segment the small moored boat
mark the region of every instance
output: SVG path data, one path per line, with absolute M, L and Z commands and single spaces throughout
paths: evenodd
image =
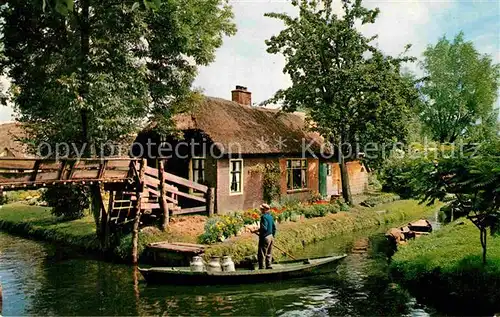
M 278 264 L 273 264 L 273 269 L 257 270 L 241 269 L 231 272 L 194 272 L 188 267 L 164 267 L 138 268 L 148 283 L 163 283 L 185 285 L 185 284 L 196 285 L 225 284 L 232 284 L 255 283 L 297 278 L 316 274 L 327 273 L 332 266 L 342 259 L 346 257 L 345 253 L 344 255 L 324 257 L 302 260 L 285 261 Z

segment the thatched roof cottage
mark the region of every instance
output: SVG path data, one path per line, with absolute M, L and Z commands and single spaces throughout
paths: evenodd
M 11 122 L 9 123 L 0 124 L 0 157 L 14 157 L 18 158 L 27 157 L 27 149 L 26 145 L 21 142 L 20 139 L 25 137 L 25 133 L 22 128 L 21 124 L 16 122 Z
M 216 188 L 216 210 L 220 212 L 233 211 L 254 208 L 263 202 L 265 193 L 264 176 L 266 168 L 274 166 L 277 174 L 281 198 L 305 200 L 316 192 L 327 198 L 341 194 L 340 168 L 334 157 L 321 157 L 323 141 L 319 135 L 307 129 L 304 115 L 297 113 L 284 113 L 277 109 L 251 106 L 251 94 L 245 87 L 237 86 L 232 92 L 232 100 L 209 97 L 204 97 L 194 105 L 190 111 L 174 118 L 175 125 L 182 133 L 181 139 L 162 138 L 150 127 L 139 134 L 136 142 L 146 145 L 149 141 L 152 146 L 148 153 L 143 151 L 143 156 L 162 157 L 166 158 L 165 168 L 168 172 Z M 348 166 L 353 194 L 363 193 L 367 185 L 367 173 L 359 161 L 349 161 Z

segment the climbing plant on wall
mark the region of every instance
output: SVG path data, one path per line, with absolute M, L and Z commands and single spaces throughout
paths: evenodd
M 270 203 L 270 202 L 279 200 L 281 192 L 280 184 L 281 176 L 279 165 L 275 163 L 269 163 L 265 164 L 263 177 L 263 197 L 266 202 Z
M 259 163 L 249 169 L 249 173 L 257 173 L 262 175 L 263 200 L 268 203 L 274 202 L 279 200 L 281 195 L 281 177 L 280 168 L 277 163 L 267 163 L 263 164 Z

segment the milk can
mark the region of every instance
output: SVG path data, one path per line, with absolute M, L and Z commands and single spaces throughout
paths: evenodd
M 210 272 L 218 272 L 222 271 L 222 270 L 219 257 L 212 257 L 208 263 L 207 266 L 207 271 Z
M 221 263 L 222 269 L 223 271 L 227 272 L 231 272 L 235 271 L 235 265 L 230 256 L 224 256 Z
M 199 256 L 195 256 L 192 258 L 192 262 L 190 262 L 190 267 L 191 271 L 196 272 L 200 272 L 204 271 L 204 264 L 201 257 Z

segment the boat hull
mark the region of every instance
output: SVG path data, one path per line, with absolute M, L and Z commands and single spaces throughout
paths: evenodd
M 331 267 L 347 255 L 340 256 L 328 257 L 312 259 L 306 264 L 301 261 L 291 261 L 275 265 L 273 269 L 257 270 L 237 270 L 234 272 L 192 272 L 186 268 L 175 269 L 177 268 L 154 267 L 148 269 L 138 268 L 148 283 L 174 284 L 183 285 L 206 285 L 229 284 L 261 283 L 266 282 L 284 280 L 331 272 Z

